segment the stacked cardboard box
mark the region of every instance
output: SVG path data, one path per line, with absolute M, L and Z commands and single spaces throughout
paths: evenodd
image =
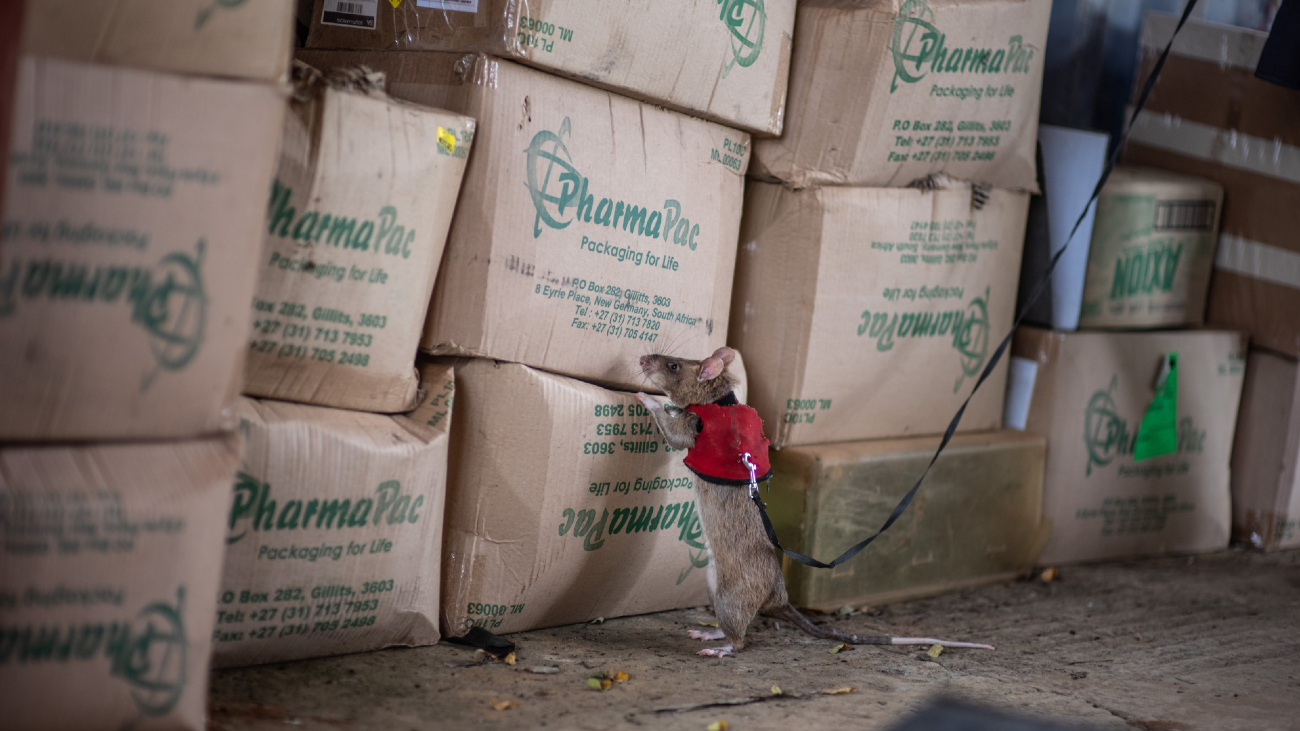
M 289 59 L 289 3 L 137 2 L 103 3 L 28 1 L 6 161 L 0 276 L 0 447 L 0 625 L 4 648 L 0 668 L 0 714 L 14 727 L 120 728 L 136 724 L 198 729 L 204 727 L 207 675 L 222 557 L 222 519 L 239 453 L 234 410 L 245 346 L 247 304 L 254 288 L 256 248 L 285 105 L 277 84 Z M 255 28 L 260 40 L 240 50 L 231 47 Z
M 756 141 L 738 256 L 729 344 L 748 355 L 751 399 L 774 446 L 773 515 L 785 544 L 826 561 L 878 528 L 922 472 L 943 433 L 1012 323 L 1029 194 L 1035 188 L 1034 145 L 1050 2 L 1012 0 L 837 3 L 812 1 L 799 3 L 785 131 L 781 138 Z M 965 410 L 961 436 L 944 456 L 905 519 L 863 557 L 825 573 L 785 560 L 792 601 L 831 609 L 847 602 L 894 601 L 1007 577 L 1030 566 L 1045 534 L 1040 516 L 1044 443 L 1038 438 L 1000 431 L 1006 363 L 997 368 Z M 961 542 L 944 529 L 958 512 L 972 523 L 998 524 L 996 535 L 963 529 Z
M 1286 521 L 1289 487 L 1275 469 L 1246 467 L 1240 456 L 1258 448 L 1281 455 L 1283 445 L 1233 444 L 1234 428 L 1244 435 L 1260 434 L 1284 417 L 1257 403 L 1237 410 L 1248 369 L 1245 330 L 1257 338 L 1300 323 L 1287 308 L 1271 305 L 1266 314 L 1252 306 L 1257 285 L 1275 293 L 1286 289 L 1257 279 L 1284 276 L 1287 268 L 1260 262 L 1267 245 L 1241 238 L 1243 222 L 1260 230 L 1258 214 L 1286 217 L 1292 207 L 1255 200 L 1255 189 L 1242 183 L 1239 159 L 1213 141 L 1237 136 L 1205 125 L 1214 115 L 1227 114 L 1254 123 L 1286 95 L 1266 93 L 1245 81 L 1253 69 L 1262 34 L 1192 21 L 1181 34 L 1147 104 L 1134 126 L 1123 158 L 1133 166 L 1117 168 L 1099 198 L 1084 284 L 1080 326 L 1112 332 L 1054 333 L 1027 328 L 1016 336 L 1007 421 L 1049 438 L 1048 485 L 1043 507 L 1056 529 L 1042 559 L 1049 563 L 1221 549 L 1227 545 L 1235 514 L 1239 534 L 1255 534 L 1260 544 L 1276 545 L 1272 524 Z M 1174 30 L 1176 17 L 1152 14 L 1143 33 L 1144 58 L 1137 80 L 1143 81 Z M 1258 265 L 1247 277 L 1223 269 L 1248 260 Z M 1229 462 L 1238 503 L 1234 510 L 1229 500 Z M 1170 330 L 1166 328 L 1201 327 L 1208 318 L 1213 329 Z M 1242 97 L 1253 102 L 1240 114 Z M 1230 90 L 1248 86 L 1251 95 Z
M 1247 331 L 1255 344 L 1295 358 L 1300 355 L 1300 247 L 1293 233 L 1300 221 L 1295 201 L 1300 192 L 1300 133 L 1293 122 L 1300 113 L 1300 100 L 1295 93 L 1254 76 L 1266 33 L 1199 21 L 1189 21 L 1177 40 L 1145 107 L 1138 117 L 1122 157 L 1126 163 L 1154 167 L 1214 181 L 1224 189 L 1222 219 L 1205 317 L 1211 325 Z M 1143 53 L 1140 78 L 1153 67 L 1158 52 L 1172 36 L 1177 17 L 1154 13 L 1147 16 L 1142 35 Z
M 391 96 L 470 115 L 478 121 L 473 151 L 420 342 L 421 350 L 455 369 L 458 392 L 453 423 L 443 575 L 442 631 L 458 634 L 473 626 L 509 631 L 703 603 L 707 557 L 693 497 L 694 481 L 631 393 L 648 387 L 636 362 L 642 354 L 663 350 L 699 359 L 726 343 L 737 237 L 752 133 L 773 135 L 781 131 L 795 2 L 664 5 L 636 0 L 612 3 L 470 3 L 340 4 L 327 0 L 315 4 L 309 38 L 298 59 L 324 70 L 361 65 L 384 73 Z
M 451 409 L 454 397 L 453 373 L 448 367 L 422 367 L 420 406 L 408 414 L 393 416 L 267 400 L 242 399 L 239 409 L 246 448 L 227 507 L 226 556 L 214 638 L 214 663 L 218 666 L 244 665 L 402 646 L 434 644 L 438 639 L 439 578 Z
M 651 0 L 577 1 L 535 0 L 525 3 L 502 0 L 420 0 L 404 3 L 341 3 L 336 0 L 315 0 L 306 47 L 316 49 L 437 51 L 463 53 L 477 52 L 515 61 L 620 94 L 764 136 L 782 134 L 796 0 L 773 0 L 769 2 L 665 3 Z
M 1245 361 L 1245 341 L 1238 332 L 1167 329 L 1202 325 L 1223 191 L 1212 181 L 1146 168 L 1118 167 L 1100 193 L 1083 282 L 1080 327 L 1094 332 L 1053 332 L 1025 328 L 1014 341 L 1006 423 L 1050 439 L 1044 514 L 1053 521 L 1054 533 L 1041 560 L 1055 563 L 1223 548 L 1228 539 L 1228 462 Z
M 439 579 L 453 375 L 445 366 L 416 369 L 416 352 L 476 128 L 473 118 L 390 98 L 372 69 L 344 68 L 325 73 L 298 63 L 263 229 L 244 383 L 239 414 L 247 452 L 234 484 L 214 651 L 215 664 L 226 666 L 267 662 L 433 642 L 438 640 Z
M 1260 349 L 1251 349 L 1247 359 L 1247 368 L 1232 455 L 1233 532 L 1235 540 L 1266 550 L 1300 547 L 1300 473 L 1297 469 L 1297 459 L 1300 454 L 1300 371 L 1295 360 Z
M 1267 33 L 1192 20 L 1179 35 L 1145 109 L 1140 114 L 1123 155 L 1125 161 L 1213 180 L 1224 188 L 1222 220 L 1209 288 L 1206 317 L 1211 325 L 1247 331 L 1252 344 L 1248 368 L 1232 468 L 1233 527 L 1238 539 L 1265 549 L 1294 544 L 1295 521 L 1300 512 L 1292 485 L 1298 447 L 1288 415 L 1296 360 L 1300 355 L 1300 245 L 1293 233 L 1300 224 L 1300 209 L 1294 204 L 1300 191 L 1300 135 L 1294 121 L 1300 113 L 1300 96 L 1254 75 Z M 1142 35 L 1142 74 L 1153 66 L 1157 52 L 1171 37 L 1177 18 L 1154 13 L 1147 16 Z
M 1231 520 L 1228 467 L 1245 368 L 1245 339 L 1240 332 L 1208 330 L 1136 332 L 1057 332 L 1024 327 L 1015 335 L 1006 424 L 1047 438 L 1049 446 L 1043 508 L 1054 529 L 1040 561 L 1050 564 L 1223 549 L 1227 545 Z M 1163 448 L 1148 451 L 1143 442 L 1164 442 Z M 1161 371 L 1173 354 L 1176 365 Z

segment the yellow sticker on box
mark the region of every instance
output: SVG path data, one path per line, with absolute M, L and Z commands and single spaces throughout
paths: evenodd
M 440 126 L 437 132 L 437 138 L 439 146 L 449 154 L 455 153 L 456 142 L 454 133 Z

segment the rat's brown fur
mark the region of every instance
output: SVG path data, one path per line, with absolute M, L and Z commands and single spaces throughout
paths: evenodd
M 880 636 L 860 636 L 815 625 L 790 604 L 777 555 L 745 487 L 719 485 L 697 478 L 696 484 L 700 521 L 712 555 L 708 570 L 710 598 L 718 621 L 718 632 L 690 631 L 691 638 L 706 640 L 726 638 L 728 646 L 703 650 L 700 655 L 722 657 L 743 649 L 746 630 L 759 611 L 771 611 L 814 637 L 858 644 L 947 644 L 951 646 L 971 646 L 967 643 L 949 643 L 928 638 L 895 638 Z M 730 348 L 720 348 L 702 362 L 659 355 L 644 355 L 640 360 L 641 369 L 649 381 L 666 392 L 674 405 L 667 409 L 642 392 L 636 395 L 647 407 L 668 444 L 677 449 L 692 449 L 701 424 L 694 414 L 681 410 L 687 406 L 714 403 L 732 391 L 737 381 L 726 369 L 736 355 Z

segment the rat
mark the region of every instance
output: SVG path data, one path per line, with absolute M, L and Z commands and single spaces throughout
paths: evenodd
M 781 568 L 758 511 L 749 494 L 750 474 L 740 455 L 747 454 L 759 482 L 771 476 L 767 440 L 762 433 L 762 421 L 753 409 L 738 402 L 734 395 L 735 377 L 726 370 L 737 354 L 725 346 L 699 361 L 654 354 L 640 357 L 640 369 L 651 384 L 665 391 L 672 403 L 664 406 L 646 393 L 636 393 L 670 446 L 688 451 L 685 464 L 695 472 L 699 517 L 712 558 L 706 571 L 709 596 L 718 620 L 717 631 L 690 630 L 689 637 L 699 640 L 727 640 L 726 646 L 701 650 L 700 656 L 725 657 L 743 649 L 747 627 L 761 610 L 785 619 L 814 637 L 856 644 L 901 645 L 921 644 L 993 650 L 991 645 L 908 637 L 862 636 L 816 625 L 790 604 Z

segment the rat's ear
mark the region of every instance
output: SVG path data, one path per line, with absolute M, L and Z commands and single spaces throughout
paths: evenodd
M 711 358 L 722 360 L 724 366 L 729 366 L 733 361 L 736 355 L 736 352 L 730 348 L 724 346 L 719 348 L 712 354 Z
M 713 380 L 721 374 L 725 368 L 725 364 L 723 360 L 717 357 L 710 357 L 702 360 L 697 377 L 697 381 L 701 382 Z

